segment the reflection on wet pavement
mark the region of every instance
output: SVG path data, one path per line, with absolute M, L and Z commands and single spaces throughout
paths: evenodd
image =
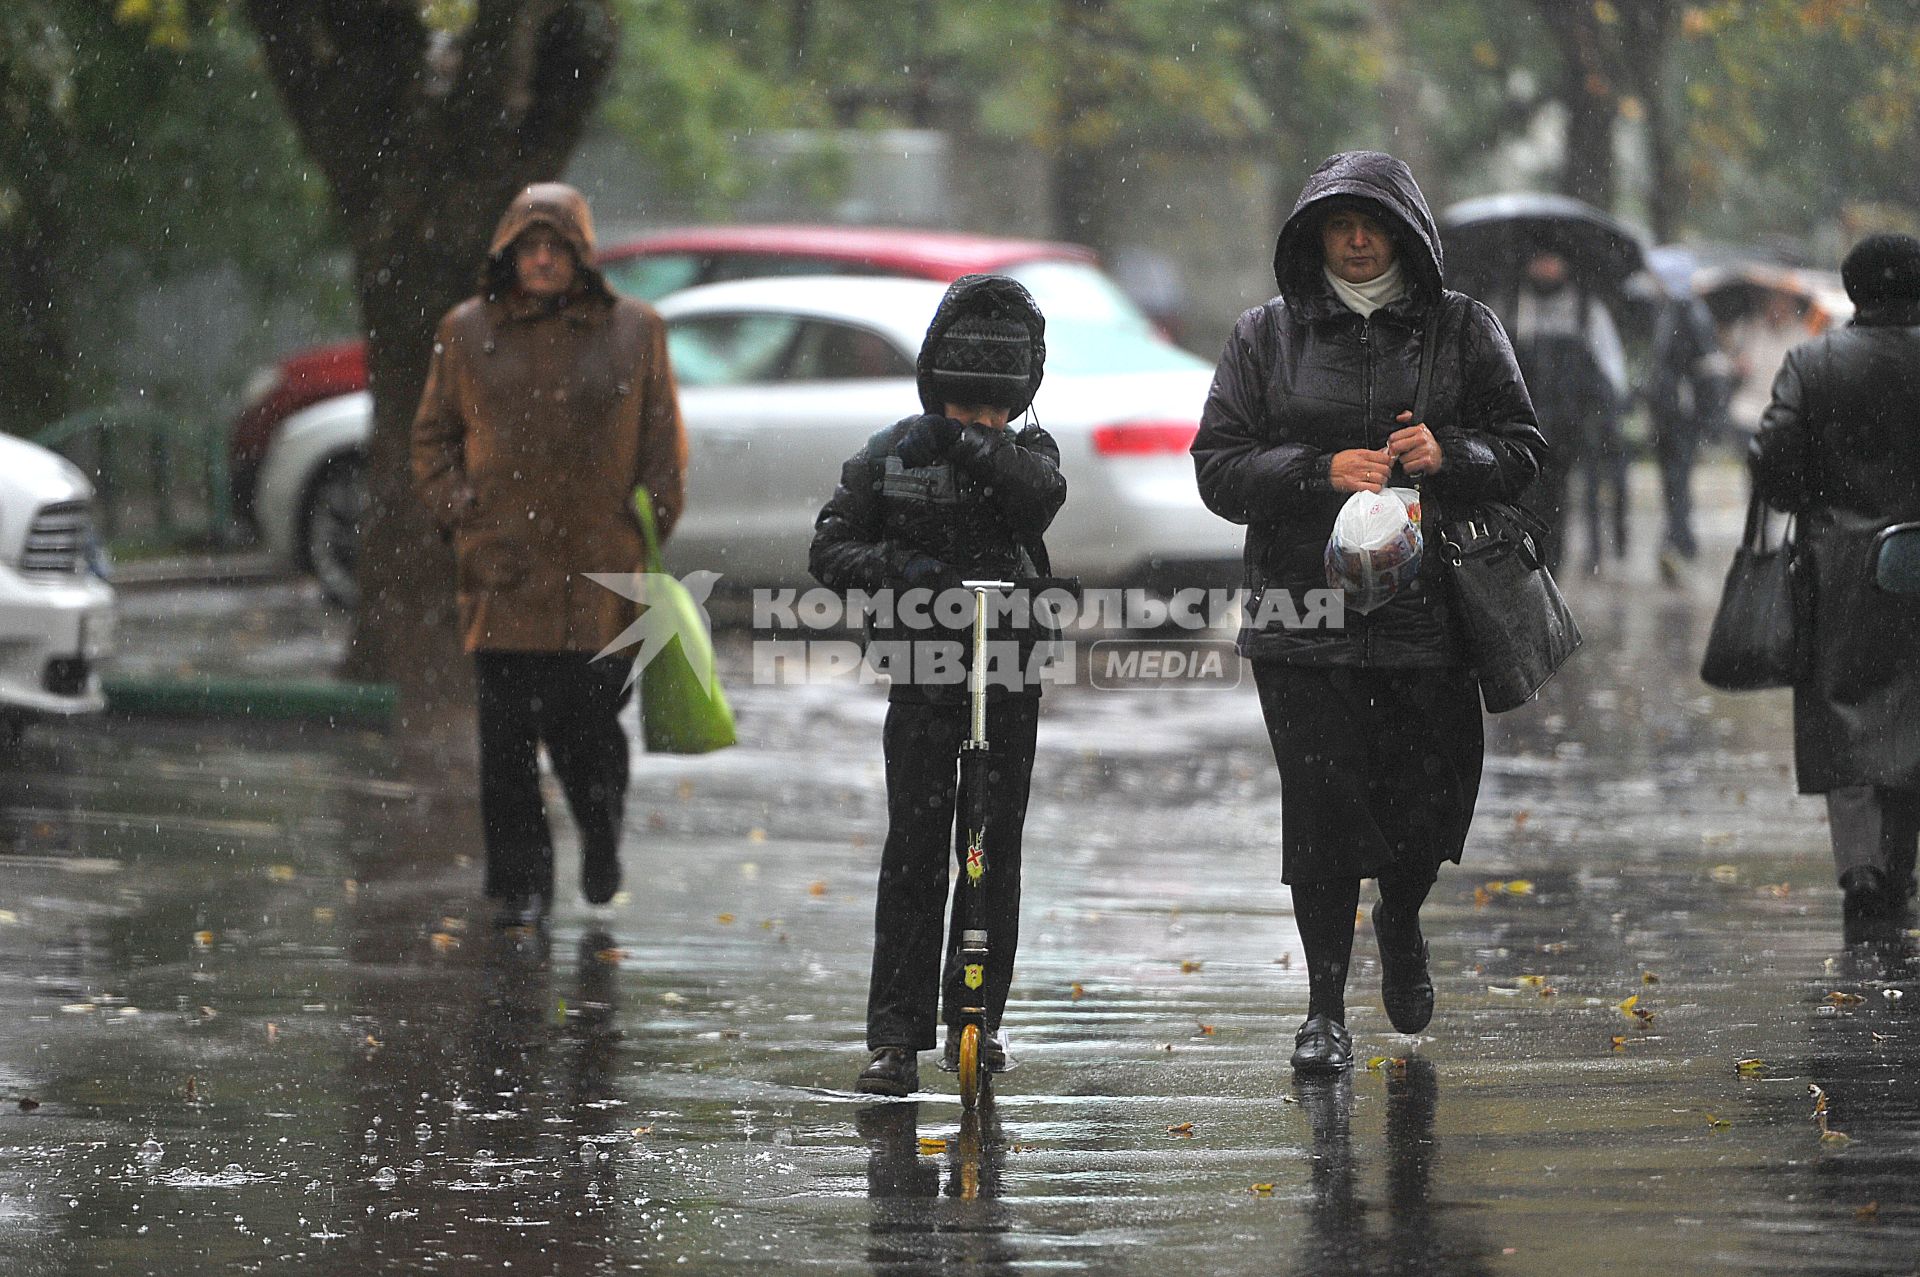
M 859 1065 L 873 877 L 884 813 L 877 744 L 882 701 L 836 689 L 744 687 L 742 645 L 728 643 L 744 745 L 710 758 L 636 760 L 626 898 L 597 918 L 567 891 L 547 933 L 497 931 L 480 901 L 471 783 L 460 761 L 402 757 L 381 737 L 270 725 L 97 721 L 32 733 L 0 783 L 0 1271 L 11 1273 L 934 1272 L 1265 1273 L 1912 1272 L 1920 1261 L 1920 1036 L 1912 936 L 1843 946 L 1820 803 L 1793 795 L 1785 696 L 1710 694 L 1693 675 L 1721 564 L 1704 562 L 1686 590 L 1660 591 L 1647 570 L 1572 585 L 1590 646 L 1536 707 L 1492 722 L 1484 801 L 1464 869 L 1444 874 L 1427 918 L 1441 1007 L 1418 1041 L 1388 1030 L 1364 921 L 1350 996 L 1359 1065 L 1349 1078 L 1296 1084 L 1284 1066 L 1306 985 L 1277 868 L 1277 784 L 1251 695 L 1063 692 L 1045 714 L 1028 841 L 1025 939 L 1009 1022 L 1022 1062 L 978 1120 L 964 1122 L 943 1073 L 915 1101 L 875 1104 L 846 1090 Z

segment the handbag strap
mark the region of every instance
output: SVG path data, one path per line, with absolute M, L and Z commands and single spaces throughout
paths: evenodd
M 642 531 L 646 553 L 643 569 L 650 573 L 662 572 L 662 557 L 655 513 L 649 489 L 643 484 L 636 488 L 633 499 L 636 515 Z
M 1431 400 L 1430 391 L 1437 358 L 1441 322 L 1445 312 L 1452 304 L 1454 294 L 1443 289 L 1438 303 L 1429 310 L 1422 324 L 1420 362 L 1413 410 L 1414 424 L 1426 424 Z M 1413 481 L 1413 486 L 1422 491 L 1422 505 L 1431 507 L 1433 526 L 1438 527 L 1443 513 L 1431 501 L 1431 497 L 1417 481 Z

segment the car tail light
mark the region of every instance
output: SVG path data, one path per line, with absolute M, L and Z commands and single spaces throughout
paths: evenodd
M 1192 444 L 1198 429 L 1197 423 L 1190 421 L 1139 420 L 1107 424 L 1096 427 L 1091 434 L 1095 453 L 1104 456 L 1134 456 L 1185 453 Z

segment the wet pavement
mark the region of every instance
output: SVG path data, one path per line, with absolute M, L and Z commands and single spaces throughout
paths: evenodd
M 496 931 L 476 896 L 478 831 L 465 763 L 406 754 L 378 735 L 285 725 L 102 719 L 33 733 L 0 778 L 0 1265 L 7 1274 L 822 1272 L 1359 1273 L 1920 1272 L 1920 990 L 1908 937 L 1844 946 L 1821 803 L 1793 793 L 1786 694 L 1717 695 L 1693 673 L 1738 517 L 1736 483 L 1711 478 L 1713 548 L 1678 588 L 1659 583 L 1646 541 L 1632 565 L 1568 584 L 1589 645 L 1537 705 L 1490 722 L 1488 771 L 1465 867 L 1445 872 L 1425 915 L 1440 1003 L 1420 1038 L 1392 1034 L 1379 1007 L 1371 928 L 1361 925 L 1349 998 L 1360 1067 L 1333 1083 L 1294 1081 L 1284 1062 L 1305 1003 L 1305 974 L 1277 866 L 1277 782 L 1251 690 L 1050 694 L 1033 779 L 1021 959 L 1008 1018 L 1019 1064 L 975 1123 L 927 1056 L 916 1101 L 872 1104 L 846 1090 L 859 1064 L 874 869 L 883 828 L 878 695 L 828 687 L 751 688 L 743 635 L 723 642 L 743 744 L 708 758 L 636 757 L 624 898 L 595 917 L 566 889 L 546 935 Z M 215 632 L 245 648 L 246 672 L 322 665 L 341 632 L 301 586 L 129 595 L 121 633 L 136 668 L 204 668 Z M 563 882 L 578 863 L 563 831 Z

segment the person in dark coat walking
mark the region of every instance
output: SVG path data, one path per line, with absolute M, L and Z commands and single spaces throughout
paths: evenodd
M 1443 861 L 1459 861 L 1477 797 L 1484 748 L 1479 700 L 1431 551 L 1411 584 L 1365 616 L 1349 608 L 1337 628 L 1304 628 L 1288 623 L 1314 609 L 1267 608 L 1265 596 L 1325 588 L 1323 556 L 1336 515 L 1350 495 L 1409 478 L 1438 506 L 1517 497 L 1538 474 L 1546 448 L 1511 347 L 1491 310 L 1443 288 L 1441 245 L 1428 206 L 1406 165 L 1385 153 L 1362 151 L 1333 155 L 1312 174 L 1279 236 L 1273 261 L 1280 295 L 1241 316 L 1221 358 L 1192 449 L 1201 495 L 1215 513 L 1246 526 L 1245 583 L 1253 595 L 1238 645 L 1251 664 L 1281 778 L 1281 878 L 1290 885 L 1310 978 L 1309 1004 L 1292 1062 L 1299 1072 L 1333 1072 L 1352 1063 L 1344 997 L 1361 879 L 1377 878 L 1381 897 L 1372 915 L 1382 958 L 1382 998 L 1395 1029 L 1414 1033 L 1429 1021 L 1434 997 L 1418 913 Z M 1427 421 L 1413 421 L 1424 331 L 1431 321 L 1437 343 Z
M 818 516 L 809 569 L 823 585 L 837 590 L 892 591 L 899 617 L 909 612 L 914 590 L 938 595 L 969 579 L 1023 580 L 1051 572 L 1042 536 L 1066 498 L 1057 444 L 1038 424 L 1013 429 L 1039 389 L 1044 369 L 1044 318 L 1024 287 L 1005 276 L 969 275 L 952 284 L 935 312 L 916 364 L 922 411 L 878 432 L 843 466 L 839 486 Z M 942 944 L 956 798 L 957 750 L 968 734 L 968 632 L 939 626 L 914 630 L 901 626 L 872 645 L 870 660 L 884 650 L 893 678 L 883 736 L 889 823 L 880 866 L 867 1023 L 868 1063 L 855 1083 L 861 1092 L 900 1096 L 918 1089 L 917 1053 L 934 1047 L 935 1015 L 943 1006 L 948 1027 L 945 1067 L 957 1068 L 960 1009 L 971 999 L 962 982 L 957 892 L 952 926 Z M 1010 989 L 1019 925 L 1021 841 L 1038 721 L 1039 682 L 1025 678 L 1038 631 L 996 631 L 996 644 L 1011 643 L 1015 677 L 990 684 L 992 867 L 984 882 L 991 949 L 984 980 L 985 1062 L 992 1073 L 1011 1068 L 1001 1020 Z
M 616 295 L 593 265 L 594 235 L 588 203 L 575 189 L 557 182 L 525 187 L 501 217 L 482 267 L 479 292 L 443 316 L 410 442 L 414 489 L 454 547 L 462 643 L 475 661 L 487 895 L 501 901 L 501 922 L 534 923 L 546 914 L 554 888 L 554 851 L 539 782 L 538 749 L 545 744 L 581 833 L 583 894 L 590 903 L 608 903 L 620 886 L 619 844 L 629 768 L 629 744 L 617 715 L 629 698 L 626 662 L 593 659 L 639 615 L 635 602 L 586 578 L 586 572 L 639 573 L 646 553 L 632 497 L 646 487 L 664 540 L 683 511 L 687 446 L 661 318 L 648 304 Z
M 1920 519 L 1920 243 L 1907 235 L 1880 235 L 1863 240 L 1846 257 L 1841 274 L 1857 310 L 1850 324 L 1793 348 L 1779 370 L 1749 458 L 1759 497 L 1798 516 L 1798 554 L 1811 571 L 1812 670 L 1794 689 L 1795 758 L 1799 791 L 1826 795 L 1835 863 L 1849 930 L 1898 919 L 1910 909 L 1920 817 L 1920 599 L 1883 592 L 1873 581 L 1872 553 L 1877 534 L 1888 526 Z
M 1690 269 L 1663 272 L 1669 294 L 1659 307 L 1643 395 L 1647 405 L 1655 457 L 1659 467 L 1665 510 L 1664 539 L 1658 562 L 1663 576 L 1669 580 L 1678 579 L 1678 560 L 1693 560 L 1698 544 L 1692 525 L 1691 474 L 1701 440 L 1715 432 L 1724 418 L 1731 381 L 1731 363 L 1721 351 L 1711 313 L 1689 284 Z

